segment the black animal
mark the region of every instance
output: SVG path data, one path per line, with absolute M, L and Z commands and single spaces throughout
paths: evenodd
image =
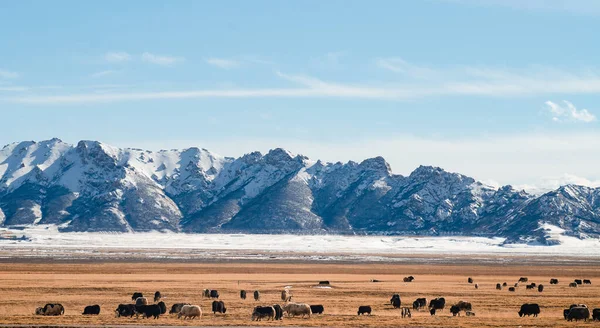
M 85 315 L 99 315 L 101 310 L 99 305 L 91 305 L 85 307 L 84 310 L 82 314 Z
M 283 316 L 283 310 L 279 304 L 274 304 L 273 307 L 275 311 L 275 320 L 282 320 Z
M 468 279 L 468 283 L 472 284 L 473 282 L 473 280 L 470 276 Z
M 592 314 L 592 318 L 595 322 L 595 320 L 599 320 L 600 322 L 600 308 L 596 308 L 594 309 L 593 310 Z
M 372 306 L 359 306 L 357 313 L 357 315 L 361 315 L 367 314 L 371 315 L 372 310 L 371 307 Z
M 154 300 L 155 304 L 156 302 L 160 301 L 160 300 L 162 297 L 160 291 L 156 291 L 154 295 Z
M 220 313 L 226 313 L 226 309 L 225 305 L 223 301 L 213 301 L 212 304 L 212 308 L 213 314 Z
M 458 316 L 456 315 L 460 316 L 460 311 L 461 311 L 459 307 L 456 305 L 452 305 L 450 308 L 450 312 L 451 312 L 453 316 Z
M 324 306 L 322 305 L 310 305 L 311 310 L 312 314 L 322 314 L 324 311 Z
M 161 315 L 166 313 L 167 309 L 167 308 L 166 304 L 162 301 L 161 301 L 156 305 L 158 305 L 161 311 Z
M 515 292 L 515 287 L 509 287 L 508 291 L 509 289 L 509 292 Z
M 575 279 L 574 282 L 575 283 L 578 285 L 582 285 L 583 283 L 581 279 Z
M 427 303 L 426 298 L 417 298 L 413 303 L 413 309 L 418 310 L 421 308 L 426 307 L 427 305 Z
M 589 309 L 586 307 L 581 307 L 577 306 L 570 309 L 569 313 L 567 316 L 567 320 L 569 321 L 576 320 L 574 321 L 582 320 L 586 321 L 588 320 L 590 316 Z
M 478 284 L 475 284 L 475 289 L 478 289 L 479 285 L 478 287 Z
M 246 298 L 246 292 L 245 290 L 241 290 L 240 293 L 240 298 L 245 300 Z
M 133 317 L 134 314 L 135 316 L 135 305 L 131 304 L 119 304 L 116 310 L 115 309 L 116 317 Z
M 533 289 L 534 287 L 534 286 L 530 284 L 531 285 L 526 285 L 526 289 Z
M 521 277 L 518 282 L 528 282 L 528 278 L 526 277 Z
M 274 319 L 276 316 L 276 312 L 273 306 L 256 306 L 253 311 L 252 316 L 252 320 L 255 321 L 259 321 L 263 318 L 265 317 Z
M 392 298 L 390 299 L 390 303 L 392 304 L 394 308 L 400 308 L 401 304 L 401 300 L 399 294 L 393 294 Z
M 160 317 L 161 313 L 161 309 L 159 305 L 157 304 L 153 304 L 151 305 L 143 305 L 135 306 L 135 313 L 139 315 L 140 314 L 145 318 L 154 317 L 152 318 L 157 319 Z
M 537 286 L 535 282 L 532 282 L 530 285 L 534 287 L 536 287 Z
M 460 309 L 458 310 L 466 311 L 470 311 L 472 310 L 472 306 L 471 303 L 462 301 L 460 301 L 455 305 Z
M 583 282 L 583 284 L 591 284 L 591 280 L 587 279 L 584 279 Z
M 521 309 L 519 312 L 519 317 L 528 316 L 532 315 L 537 318 L 538 314 L 540 314 L 540 306 L 534 303 L 530 304 L 525 304 L 521 305 Z
M 253 297 L 254 295 L 254 300 L 256 301 L 260 300 L 260 292 L 258 291 L 254 291 Z
M 429 304 L 429 308 L 432 309 L 439 310 L 443 310 L 445 306 L 445 298 L 441 297 L 442 298 L 436 298 L 431 300 Z
M 587 305 L 583 304 L 571 304 L 569 308 L 571 309 L 575 307 L 583 307 L 587 308 Z
M 173 304 L 171 310 L 170 309 L 169 314 L 178 314 L 181 310 L 184 305 L 192 305 L 189 303 L 175 303 L 177 304 Z
M 330 282 L 328 281 L 321 281 L 320 280 L 319 285 L 330 285 Z
M 538 284 L 538 292 L 543 292 L 544 288 L 544 285 L 540 284 L 539 286 Z
M 507 287 L 508 286 L 507 282 L 505 282 L 501 285 L 504 287 Z
M 502 285 L 499 283 L 496 284 L 496 289 L 499 290 L 503 289 L 502 288 Z
M 132 298 L 131 297 L 132 301 L 134 301 L 138 298 L 143 297 L 143 294 L 139 292 L 134 292 Z
M 216 290 L 210 290 L 210 298 L 214 298 L 218 299 L 219 297 L 219 292 Z
M 565 320 L 567 319 L 570 312 L 570 308 L 568 309 L 564 309 L 563 311 L 563 315 Z
M 434 308 L 430 309 L 430 315 L 433 316 L 436 314 L 436 309 L 432 309 Z
M 558 284 L 559 282 L 559 280 L 555 278 L 551 278 L 553 279 L 550 279 L 550 284 Z
M 574 288 L 578 287 L 578 284 L 575 282 L 573 282 L 569 284 L 569 287 Z

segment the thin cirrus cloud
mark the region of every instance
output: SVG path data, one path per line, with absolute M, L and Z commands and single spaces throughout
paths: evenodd
M 222 58 L 208 58 L 204 60 L 207 64 L 223 69 L 231 69 L 239 67 L 241 64 L 239 61 L 235 60 L 228 59 Z
M 546 101 L 545 104 L 549 113 L 552 115 L 552 120 L 558 122 L 566 121 L 577 122 L 590 123 L 596 121 L 596 116 L 590 112 L 586 109 L 577 109 L 571 102 L 567 101 L 563 101 L 563 105 L 550 101 Z
M 181 62 L 185 61 L 185 58 L 181 57 L 170 56 L 164 55 L 159 55 L 147 52 L 144 52 L 141 57 L 142 61 L 154 64 L 165 66 L 170 66 L 175 64 Z
M 108 62 L 114 63 L 125 62 L 132 60 L 132 56 L 129 53 L 125 52 L 109 52 L 104 55 L 104 59 Z
M 0 69 L 0 78 L 5 79 L 14 79 L 19 77 L 20 75 L 19 73 L 2 69 Z

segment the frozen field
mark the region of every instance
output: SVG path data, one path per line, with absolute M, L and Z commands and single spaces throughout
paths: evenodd
M 582 240 L 561 235 L 557 229 L 553 238 L 559 240 L 561 245 L 551 246 L 524 244 L 503 244 L 504 238 L 464 237 L 425 237 L 321 235 L 317 236 L 287 235 L 217 234 L 186 234 L 153 232 L 149 233 L 59 233 L 55 226 L 36 226 L 23 229 L 0 229 L 2 236 L 24 237 L 23 240 L 0 239 L 0 258 L 112 259 L 152 259 L 197 260 L 305 260 L 322 261 L 326 260 L 349 261 L 407 261 L 421 258 L 433 262 L 461 258 L 486 261 L 488 255 L 496 255 L 509 261 L 522 257 L 533 257 L 540 261 L 550 261 L 557 258 L 575 262 L 600 261 L 600 239 Z

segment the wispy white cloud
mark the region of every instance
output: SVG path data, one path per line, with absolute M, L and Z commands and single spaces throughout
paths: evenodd
M 170 66 L 175 64 L 181 62 L 185 61 L 185 58 L 181 57 L 170 56 L 164 55 L 157 55 L 152 53 L 146 52 L 144 52 L 141 57 L 143 61 L 154 64 L 166 66 Z
M 0 78 L 5 79 L 14 79 L 19 77 L 20 75 L 19 73 L 2 69 L 0 69 Z
M 125 62 L 132 60 L 132 56 L 129 53 L 125 52 L 109 52 L 104 55 L 104 59 L 107 61 L 112 63 Z
M 231 69 L 239 67 L 241 64 L 239 61 L 230 59 L 218 58 L 209 58 L 205 59 L 205 62 L 209 64 L 217 67 L 223 69 Z
M 376 65 L 381 68 L 389 70 L 396 73 L 400 73 L 405 75 L 409 77 L 421 79 L 430 79 L 439 77 L 439 72 L 431 68 L 426 67 L 413 64 L 408 62 L 401 58 L 397 57 L 392 58 L 379 58 L 375 60 Z
M 105 77 L 111 75 L 113 75 L 118 72 L 114 70 L 103 70 L 105 71 L 101 71 L 91 74 L 90 77 L 94 78 L 98 78 Z
M 545 104 L 549 113 L 552 115 L 552 119 L 558 122 L 562 121 L 566 121 L 583 122 L 588 123 L 596 121 L 596 116 L 591 113 L 586 109 L 582 109 L 578 110 L 571 102 L 567 101 L 563 101 L 563 105 L 558 104 L 551 101 L 546 101 Z

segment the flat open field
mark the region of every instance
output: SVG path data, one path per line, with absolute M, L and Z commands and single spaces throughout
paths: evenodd
M 562 309 L 573 303 L 585 303 L 591 308 L 600 306 L 600 267 L 593 265 L 584 266 L 506 265 L 466 265 L 350 264 L 221 263 L 217 264 L 205 263 L 116 262 L 56 263 L 50 261 L 30 263 L 7 261 L 0 264 L 0 324 L 69 325 L 117 325 L 272 326 L 454 327 L 600 327 L 600 322 L 576 323 L 562 320 Z M 130 303 L 132 292 L 139 291 L 151 297 L 156 289 L 161 291 L 168 306 L 177 302 L 188 302 L 200 305 L 204 313 L 201 319 L 192 321 L 179 320 L 173 315 L 165 315 L 158 319 L 115 318 L 114 310 L 119 303 Z M 251 322 L 250 315 L 254 305 L 281 303 L 280 292 L 286 286 L 291 286 L 294 301 L 325 305 L 325 315 L 315 315 L 309 319 L 289 318 L 276 322 Z M 392 308 L 388 301 L 393 293 L 401 294 L 403 306 L 409 306 L 416 297 L 446 297 L 448 307 L 433 318 L 427 311 L 413 311 L 412 318 L 401 319 L 400 311 Z M 523 284 L 514 294 L 507 290 L 497 291 L 494 284 L 501 282 L 515 283 L 520 276 L 527 276 L 530 282 L 542 283 L 546 286 L 544 292 L 526 290 Z M 228 310 L 226 315 L 214 315 L 209 312 L 211 300 L 201 298 L 203 288 L 218 289 Z M 63 317 L 33 316 L 34 309 L 48 302 L 62 303 L 67 308 Z M 472 303 L 476 317 L 452 317 L 448 310 L 449 305 L 463 299 Z M 540 303 L 542 312 L 539 318 L 519 318 L 517 314 L 521 303 Z M 83 307 L 98 303 L 103 309 L 98 317 L 81 316 Z M 244 301 L 239 298 L 240 289 L 261 291 L 261 300 L 257 302 L 250 297 Z M 571 289 L 567 284 L 575 278 L 590 278 L 594 284 Z M 358 305 L 372 305 L 373 316 L 356 316 Z M 332 289 L 314 288 L 319 280 L 330 280 Z M 409 275 L 416 276 L 413 283 L 403 283 L 402 278 Z M 467 282 L 467 277 L 473 277 L 479 285 L 479 290 Z M 548 285 L 551 276 L 560 279 L 559 285 Z M 373 278 L 382 282 L 370 282 Z

